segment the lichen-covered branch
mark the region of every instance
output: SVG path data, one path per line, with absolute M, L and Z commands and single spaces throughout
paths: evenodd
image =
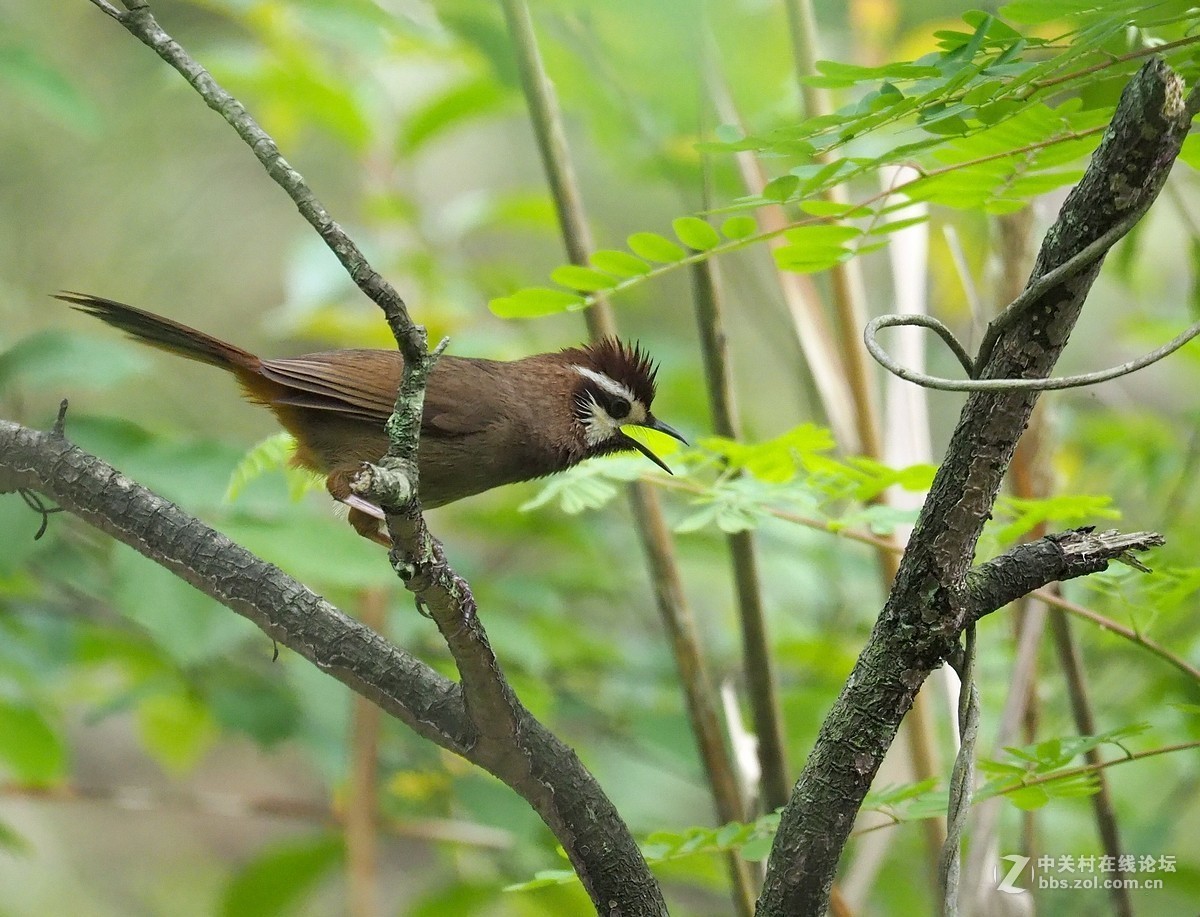
M 554 831 L 599 910 L 625 914 L 665 912 L 661 894 L 624 823 L 577 757 L 525 710 L 510 687 L 490 647 L 468 584 L 450 568 L 438 544 L 429 533 L 420 512 L 417 454 L 426 381 L 440 350 L 428 352 L 425 329 L 414 322 L 398 292 L 370 266 L 362 252 L 334 221 L 299 174 L 283 157 L 274 141 L 236 100 L 157 23 L 146 0 L 122 0 L 126 13 L 104 0 L 91 0 L 180 73 L 212 109 L 218 112 L 249 146 L 271 177 L 286 191 L 363 292 L 382 309 L 404 358 L 404 371 L 393 414 L 387 425 L 389 453 L 356 482 L 356 487 L 385 510 L 393 542 L 391 563 L 437 624 L 460 672 L 461 686 L 451 685 L 458 710 L 452 741 L 439 734 L 443 744 L 491 771 L 523 796 Z M 157 560 L 191 581 L 205 579 L 184 561 L 167 563 L 158 546 L 147 543 Z M 53 475 L 35 488 L 57 498 Z M 351 685 L 374 699 L 369 683 Z M 107 516 L 101 511 L 92 521 L 103 526 Z M 234 608 L 258 621 L 252 608 Z M 225 541 L 219 549 L 240 550 Z M 384 707 L 401 716 L 405 709 Z

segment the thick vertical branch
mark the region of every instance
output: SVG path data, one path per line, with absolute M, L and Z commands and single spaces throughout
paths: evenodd
M 1004 473 L 1038 395 L 1027 391 L 985 391 L 970 394 L 897 574 L 895 586 L 852 673 L 825 722 L 789 805 L 784 809 L 758 911 L 764 916 L 823 913 L 836 867 L 858 809 L 902 719 L 929 672 L 950 655 L 967 620 L 967 574 L 982 527 L 991 510 Z M 1072 192 L 1042 245 L 1033 280 L 1064 263 L 1111 229 L 1146 211 L 1159 193 L 1188 129 L 1190 116 L 1179 79 L 1160 60 L 1152 60 L 1132 79 L 1116 109 L 1113 120 L 1079 185 Z M 1021 317 L 1002 330 L 981 375 L 988 379 L 1045 378 L 1056 363 L 1100 267 L 1099 260 L 1045 290 Z

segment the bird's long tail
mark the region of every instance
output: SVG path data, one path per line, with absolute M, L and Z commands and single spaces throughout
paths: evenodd
M 125 304 L 101 297 L 64 291 L 54 297 L 72 304 L 78 310 L 92 315 L 150 345 L 187 358 L 233 371 L 242 370 L 256 371 L 261 364 L 259 358 L 247 351 L 177 322 Z

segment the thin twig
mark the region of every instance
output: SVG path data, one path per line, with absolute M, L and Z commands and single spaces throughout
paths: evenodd
M 107 15 L 120 22 L 123 13 L 105 0 L 88 0 L 94 5 Z
M 1122 756 L 1051 773 L 1019 779 L 1003 786 L 990 788 L 981 798 L 987 800 L 1008 795 L 1029 788 L 1096 774 L 1111 767 L 1143 760 L 1165 754 L 1200 749 L 1200 739 L 1128 754 Z M 889 821 L 854 830 L 850 836 L 859 837 L 868 834 L 932 816 L 925 816 L 921 819 L 900 818 L 893 815 Z
M 847 370 L 855 411 L 856 426 L 861 454 L 874 458 L 883 456 L 875 383 L 864 354 L 857 344 L 859 329 L 863 327 L 868 317 L 865 290 L 860 271 L 860 262 L 856 259 L 836 264 L 830 271 L 834 308 L 840 334 L 839 344 L 843 363 Z M 811 0 L 785 0 L 791 42 L 806 115 L 811 118 L 830 114 L 832 110 L 827 93 L 807 83 L 802 78 L 816 75 L 817 43 L 816 23 Z M 838 203 L 846 203 L 844 187 L 840 185 L 827 189 L 822 196 L 827 200 Z M 829 162 L 827 155 L 817 155 L 817 162 Z
M 238 100 L 220 86 L 206 69 L 191 57 L 156 21 L 146 0 L 122 0 L 129 11 L 114 16 L 132 35 L 154 50 L 156 54 L 181 74 L 210 107 L 229 123 L 263 165 L 270 176 L 292 199 L 300 213 L 318 233 L 362 292 L 380 306 L 391 324 L 396 326 L 398 342 L 407 361 L 419 362 L 425 353 L 424 332 L 410 318 L 406 305 L 396 290 L 371 266 L 362 252 L 333 219 L 313 193 L 299 172 L 284 158 L 272 137 L 266 133 Z M 102 8 L 102 0 L 89 0 Z
M 924 316 L 885 315 L 872 320 L 867 327 L 864 338 L 872 355 L 884 368 L 903 379 L 926 388 L 958 392 L 999 391 L 1048 391 L 1091 386 L 1137 372 L 1161 360 L 1175 352 L 1200 334 L 1200 322 L 1192 324 L 1183 332 L 1164 345 L 1138 358 L 1105 370 L 1075 375 L 1042 379 L 950 379 L 917 372 L 896 363 L 878 343 L 874 336 L 878 330 L 888 327 L 919 325 L 937 332 L 960 360 L 964 350 L 958 341 L 951 342 L 952 332 L 935 318 Z
M 1139 358 L 1102 371 L 1064 377 L 1041 379 L 978 379 L 979 371 L 989 360 L 999 336 L 1013 325 L 1026 311 L 1054 288 L 1095 267 L 1108 251 L 1143 215 L 1144 210 L 1134 209 L 1102 235 L 1065 261 L 1036 280 L 989 324 L 977 356 L 971 359 L 951 331 L 940 321 L 929 316 L 890 314 L 877 317 L 866 325 L 864 338 L 868 351 L 889 372 L 924 387 L 947 391 L 1046 391 L 1093 385 L 1136 372 L 1168 356 L 1200 334 L 1200 321 L 1194 324 L 1163 346 Z M 904 367 L 895 362 L 877 340 L 878 331 L 884 328 L 916 325 L 933 329 L 951 349 L 970 377 L 964 380 L 936 377 Z
M 1154 748 L 1143 752 L 1128 753 L 1123 756 L 1043 775 L 1029 777 L 999 788 L 995 792 L 1002 794 L 1018 791 L 1023 788 L 1033 787 L 1086 775 L 1118 765 L 1146 759 L 1160 755 L 1200 748 L 1200 740 Z
M 723 242 L 707 251 L 688 254 L 678 260 L 654 266 L 645 272 L 619 281 L 601 293 L 590 293 L 583 297 L 583 302 L 589 305 L 600 299 L 615 295 L 700 261 L 752 247 L 761 242 L 770 242 L 793 228 L 829 224 L 833 217 L 814 216 L 790 221 L 785 219 L 760 220 L 760 232 L 733 241 Z M 1079 131 L 1065 132 L 1050 138 L 1003 151 L 932 169 L 922 168 L 911 162 L 907 163 L 918 175 L 913 179 L 862 199 L 849 206 L 856 210 L 868 207 L 882 200 L 908 191 L 923 181 L 992 162 L 1009 159 L 1067 142 L 1103 134 L 1103 125 Z M 748 176 L 754 170 L 746 168 L 742 172 L 749 188 L 760 187 L 759 198 L 766 179 L 761 176 L 756 180 Z M 779 206 L 758 201 L 759 215 L 781 213 Z M 801 295 L 817 297 L 813 303 L 820 301 L 810 281 L 806 281 Z M 844 183 L 865 172 L 865 168 L 844 176 Z M 738 163 L 753 162 L 752 157 L 739 157 Z M 821 341 L 830 336 L 827 327 Z M 804 280 L 805 275 L 790 275 Z M 737 205 L 735 209 L 742 209 L 745 205 Z M 1200 105 L 1200 94 L 1196 96 Z M 732 124 L 736 116 L 729 119 Z
M 751 706 L 761 777 L 761 792 L 764 810 L 770 812 L 785 804 L 792 787 L 786 760 L 786 749 L 764 607 L 754 535 L 748 531 L 727 534 L 726 541 L 731 563 L 742 635 L 743 671 Z M 693 295 L 715 434 L 737 440 L 740 434 L 733 397 L 732 380 L 725 343 L 725 330 L 715 263 L 708 261 L 697 265 L 693 274 Z
M 1048 604 L 1061 609 L 1141 647 L 1167 662 L 1193 681 L 1200 683 L 1200 669 L 1155 641 L 1087 607 L 1066 599 L 1046 589 L 1038 589 L 1029 594 Z M 833 523 L 776 507 L 765 507 L 763 511 L 772 517 L 838 538 L 842 538 L 900 555 L 904 548 L 869 532 L 838 526 Z M 701 495 L 707 493 L 708 489 L 699 484 L 680 478 L 655 478 L 655 484 L 666 489 Z
M 1128 627 L 1077 603 L 1071 601 L 1047 589 L 1040 589 L 1031 594 L 1051 606 L 1088 621 L 1124 639 L 1136 644 L 1169 663 L 1195 683 L 1200 684 L 1200 669 L 1192 665 L 1180 656 L 1167 649 L 1157 642 Z
M 1194 44 L 1200 40 L 1200 35 L 1192 35 L 1170 42 L 1144 47 L 1079 70 L 1055 77 L 1032 81 L 1029 85 L 1031 90 L 1021 98 L 1028 98 L 1033 92 L 1046 89 L 1072 80 L 1076 80 L 1118 65 L 1151 56 L 1159 56 L 1174 50 Z

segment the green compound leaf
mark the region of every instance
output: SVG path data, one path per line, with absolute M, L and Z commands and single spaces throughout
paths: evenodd
M 290 461 L 295 452 L 296 444 L 294 438 L 285 431 L 264 439 L 252 447 L 242 458 L 231 474 L 224 498 L 226 502 L 235 502 L 249 483 L 262 475 L 277 471 L 283 474 L 287 482 L 289 495 L 293 501 L 299 500 L 306 492 L 322 487 L 320 478 L 311 472 L 292 466 Z

